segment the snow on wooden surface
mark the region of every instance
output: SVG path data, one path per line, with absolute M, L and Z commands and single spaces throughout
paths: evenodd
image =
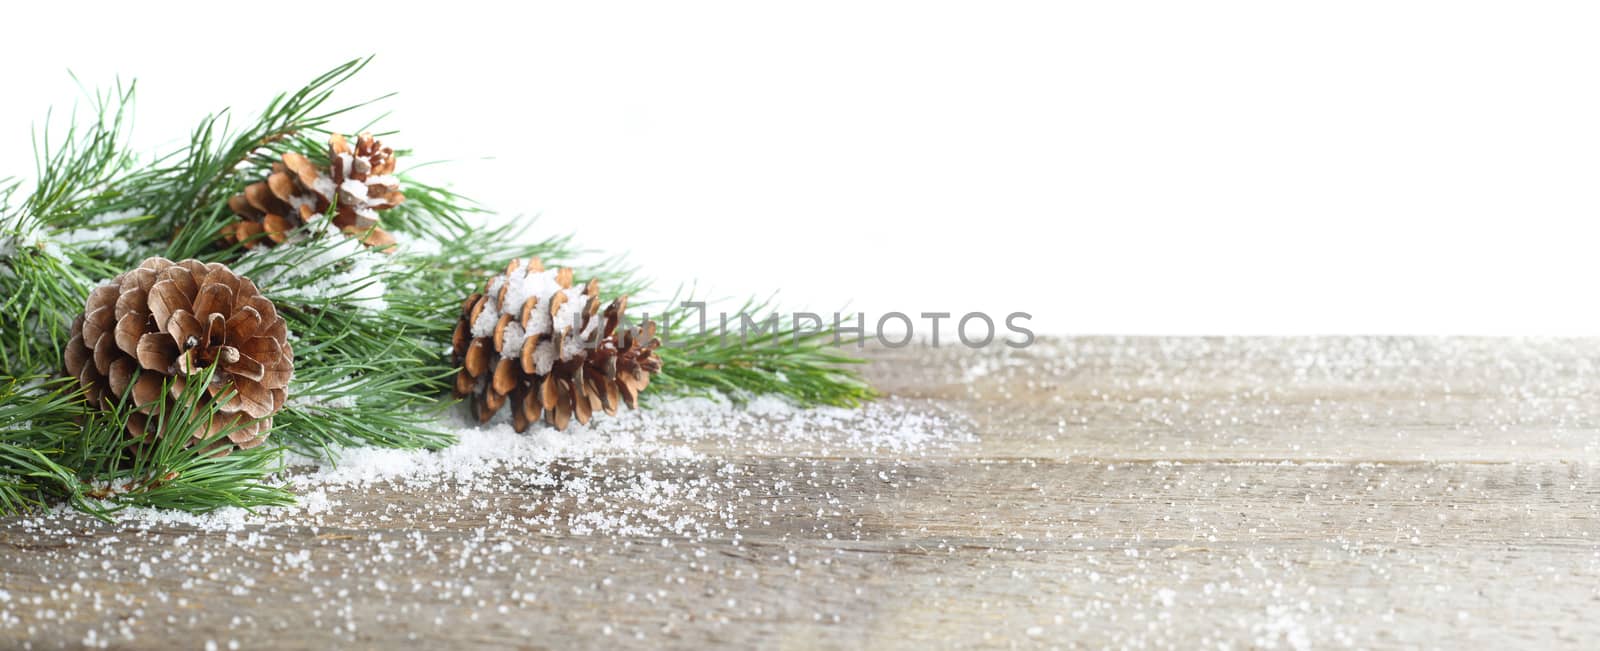
M 287 647 L 495 648 L 748 647 L 811 648 L 1048 647 L 1223 648 L 1584 646 L 1600 632 L 1600 341 L 1364 338 L 1232 339 L 1079 338 L 1042 341 L 1028 349 L 911 348 L 871 351 L 870 377 L 889 397 L 862 410 L 800 410 L 766 399 L 743 408 L 686 399 L 565 433 L 514 434 L 502 425 L 463 432 L 463 444 L 442 453 L 348 449 L 337 466 L 301 466 L 288 473 L 303 501 L 292 508 L 202 516 L 142 511 L 108 526 L 63 511 L 0 521 L 0 647 L 230 648 Z

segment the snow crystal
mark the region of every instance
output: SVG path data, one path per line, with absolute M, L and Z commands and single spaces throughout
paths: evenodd
M 583 287 L 575 287 L 565 291 L 568 300 L 562 305 L 553 319 L 554 331 L 567 333 L 560 354 L 562 360 L 570 360 L 584 350 L 585 342 L 582 336 L 583 329 L 579 327 L 583 312 L 588 300 Z
M 312 189 L 319 195 L 325 197 L 332 197 L 335 193 L 335 186 L 330 176 L 323 175 L 319 175 L 313 184 Z M 348 160 L 348 157 L 342 155 L 341 158 Z
M 586 341 L 580 336 L 575 334 L 566 338 L 563 342 L 563 346 L 561 352 L 561 358 L 568 361 L 583 352 L 586 346 Z
M 537 374 L 542 375 L 548 374 L 553 366 L 557 358 L 554 342 L 550 340 L 546 340 L 539 343 L 535 350 L 534 359 Z
M 242 508 L 226 508 L 203 514 L 190 513 L 176 510 L 147 507 L 128 507 L 118 513 L 118 518 L 145 528 L 167 525 L 184 525 L 207 531 L 237 531 L 254 522 L 258 522 L 259 518 Z M 57 513 L 67 513 L 67 507 L 57 507 Z
M 537 306 L 531 313 L 528 322 L 523 324 L 529 336 L 536 335 L 547 337 L 552 331 L 552 321 L 550 315 L 547 310 L 543 308 L 546 299 L 541 297 Z
M 316 395 L 296 394 L 290 397 L 287 402 L 287 406 L 313 410 L 338 410 L 354 408 L 357 404 L 356 396 L 352 393 L 345 393 L 334 397 L 320 397 Z
M 466 482 L 487 478 L 500 468 L 547 463 L 559 458 L 583 458 L 615 449 L 615 440 L 595 432 L 572 432 L 564 434 L 545 428 L 539 428 L 527 434 L 517 434 L 506 423 L 492 426 L 465 428 L 458 431 L 459 443 L 439 451 L 405 450 L 366 447 L 341 450 L 337 464 L 322 466 L 304 481 L 321 486 L 360 486 L 389 481 L 435 483 L 443 481 Z
M 528 326 L 531 332 L 543 335 L 551 334 L 549 319 L 549 306 L 553 296 L 561 289 L 556 277 L 558 273 L 558 269 L 551 269 L 528 275 L 527 286 L 524 295 L 537 297 L 534 314 L 530 315 L 531 320 Z
M 41 251 L 47 256 L 64 265 L 70 265 L 70 261 L 65 254 L 59 243 L 53 239 L 41 239 L 38 244 Z
M 508 310 L 515 310 L 520 318 L 520 311 L 529 298 L 536 298 L 535 308 L 530 316 L 530 323 L 524 325 L 530 334 L 549 335 L 548 314 L 548 306 L 555 293 L 562 289 L 556 279 L 558 269 L 550 269 L 540 272 L 528 273 L 525 268 L 509 275 L 505 304 Z
M 503 356 L 509 358 L 515 358 L 519 355 L 526 338 L 526 334 L 522 327 L 516 321 L 512 321 L 507 324 L 504 335 L 503 350 Z
M 1012 353 L 1010 349 L 1000 349 L 1004 351 L 997 355 L 987 355 L 976 358 L 973 362 L 965 367 L 961 382 L 969 384 L 988 377 L 1009 368 L 1023 366 L 1028 362 L 1026 358 Z
M 473 321 L 471 333 L 473 337 L 488 337 L 492 336 L 499 319 L 499 311 L 494 305 L 494 300 L 486 301 L 485 307 L 479 312 L 478 317 Z
M 528 267 L 524 266 L 508 274 L 503 274 L 492 279 L 486 288 L 489 297 L 478 317 L 472 324 L 472 336 L 477 337 L 488 337 L 493 335 L 502 314 L 500 292 L 504 287 L 505 295 L 503 301 L 505 311 L 513 315 L 514 319 L 520 319 L 522 307 L 529 298 L 536 298 L 536 306 L 527 323 L 518 324 L 514 331 L 508 327 L 502 353 L 505 358 L 517 358 L 520 354 L 522 345 L 526 337 L 534 335 L 549 336 L 556 324 L 572 323 L 573 315 L 579 314 L 587 299 L 581 288 L 562 289 L 556 279 L 558 269 L 549 269 L 538 272 L 530 272 Z M 568 301 L 553 322 L 546 306 L 557 291 L 562 291 L 568 295 Z M 568 311 L 571 305 L 578 305 L 577 312 Z
M 380 221 L 380 216 L 377 211 L 363 202 L 357 202 L 354 206 L 354 213 L 363 220 L 357 223 L 363 227 L 374 224 Z
M 294 194 L 289 197 L 288 202 L 294 214 L 302 214 L 301 207 L 307 208 L 313 213 L 317 213 L 318 203 L 318 197 L 307 194 Z
M 443 245 L 438 240 L 428 237 L 414 237 L 402 239 L 398 242 L 395 249 L 395 256 L 413 256 L 424 257 L 436 255 L 443 251 Z
M 593 338 L 595 331 L 598 330 L 604 318 L 594 318 L 589 321 L 587 325 L 578 336 L 582 340 L 587 341 Z
M 365 183 L 355 179 L 347 178 L 339 187 L 340 191 L 353 197 L 360 198 L 366 197 L 368 189 Z

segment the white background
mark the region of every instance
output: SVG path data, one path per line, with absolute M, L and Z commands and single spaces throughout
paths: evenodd
M 32 173 L 28 131 L 51 104 L 65 110 L 78 95 L 68 69 L 92 86 L 137 76 L 141 88 L 136 141 L 148 149 L 177 140 L 205 113 L 228 106 L 246 112 L 345 59 L 376 53 L 374 64 L 339 97 L 352 101 L 395 90 L 386 125 L 423 158 L 461 161 L 428 172 L 507 215 L 542 215 L 537 227 L 621 255 L 664 282 L 695 282 L 721 295 L 778 293 L 788 306 L 868 311 L 1030 311 L 1040 331 L 1083 333 L 1369 333 L 1600 334 L 1595 228 L 1600 165 L 1600 17 L 1585 3 L 1378 2 L 1296 3 L 1278 2 L 869 4 L 656 3 L 568 6 L 357 3 L 210 3 L 162 9 L 135 3 L 7 10 L 0 126 L 0 175 Z

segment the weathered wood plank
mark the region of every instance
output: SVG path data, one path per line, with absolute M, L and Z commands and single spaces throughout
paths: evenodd
M 1336 461 L 1600 461 L 1600 340 L 1410 339 L 1406 338 L 1168 339 L 1098 337 L 1043 341 L 1028 349 L 905 348 L 875 352 L 874 381 L 896 396 L 932 399 L 966 407 L 981 437 L 981 446 L 965 454 L 984 457 L 1078 457 L 1162 460 L 1201 459 Z
M 310 509 L 275 514 L 227 532 L 180 523 L 103 525 L 60 517 L 0 520 L 0 646 L 63 647 L 89 641 L 142 649 L 229 642 L 290 647 L 631 648 L 687 647 L 910 648 L 936 646 L 1245 647 L 1585 646 L 1600 629 L 1600 461 L 1596 457 L 1600 387 L 1589 361 L 1600 347 L 1591 341 L 1407 340 L 1079 340 L 1049 343 L 1007 358 L 954 349 L 874 351 L 873 377 L 916 414 L 932 399 L 973 426 L 909 451 L 869 445 L 841 430 L 766 442 L 743 421 L 668 435 L 696 454 L 677 459 L 628 456 L 505 469 L 483 482 L 329 488 Z
M 345 497 L 345 508 L 302 522 L 219 535 L 174 526 L 151 533 L 120 532 L 115 546 L 105 544 L 103 528 L 83 527 L 84 538 L 0 528 L 0 545 L 11 547 L 6 586 L 14 600 L 45 599 L 53 613 L 13 607 L 25 626 L 50 627 L 73 638 L 139 610 L 181 613 L 177 622 L 139 621 L 157 640 L 195 630 L 220 639 L 271 639 L 315 646 L 339 639 L 376 645 L 408 641 L 509 643 L 551 631 L 613 643 L 603 630 L 646 647 L 671 642 L 769 644 L 791 629 L 796 641 L 851 646 L 897 642 L 1064 640 L 1110 643 L 1347 638 L 1359 644 L 1428 643 L 1454 637 L 1477 642 L 1553 643 L 1597 632 L 1581 613 L 1600 606 L 1596 467 L 1499 464 L 1324 466 L 930 462 L 891 467 L 887 484 L 842 461 L 766 462 L 742 464 L 711 497 L 740 525 L 705 536 L 575 535 L 565 520 L 493 524 L 473 514 L 510 512 L 542 496 L 538 488 L 475 496 L 485 504 L 460 504 L 454 490 L 383 490 Z M 619 462 L 602 469 L 604 477 L 716 473 L 702 464 Z M 97 613 L 67 587 L 75 582 L 113 607 Z M 774 476 L 806 476 L 782 494 L 763 493 Z M 624 499 L 603 508 L 614 515 L 644 506 Z M 590 512 L 595 505 L 557 504 L 565 517 Z M 121 590 L 139 595 L 119 608 L 111 595 Z M 376 513 L 396 513 L 395 522 L 374 524 Z

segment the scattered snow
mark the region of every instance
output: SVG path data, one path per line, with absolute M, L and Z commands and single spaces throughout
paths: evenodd
M 627 478 L 622 487 L 601 488 L 610 473 L 603 468 L 613 460 L 639 457 L 691 465 L 712 463 L 725 452 L 781 454 L 790 449 L 820 450 L 823 455 L 865 455 L 888 452 L 909 457 L 931 454 L 976 441 L 967 423 L 924 405 L 886 399 L 855 409 L 797 407 L 780 398 L 761 397 L 741 406 L 720 399 L 682 398 L 659 401 L 649 410 L 625 410 L 613 417 L 599 414 L 588 426 L 573 421 L 565 432 L 536 423 L 527 433 L 514 433 L 503 414 L 489 424 L 456 428 L 460 443 L 438 451 L 362 447 L 339 449 L 332 463 L 289 453 L 283 478 L 301 498 L 296 506 L 248 511 L 231 507 L 202 515 L 157 509 L 132 508 L 121 511 L 120 520 L 134 527 L 180 524 L 207 531 L 236 531 L 248 525 L 290 521 L 329 512 L 350 495 L 389 485 L 404 491 L 455 490 L 467 495 L 501 492 L 509 486 L 557 486 L 554 498 L 578 498 L 591 508 L 570 514 L 567 524 L 589 534 L 622 535 L 627 532 L 703 534 L 726 524 L 717 514 L 732 505 L 707 503 L 708 520 L 660 521 L 645 511 L 611 510 L 607 502 L 621 496 L 663 510 L 685 499 L 705 499 L 705 477 L 664 478 L 645 476 Z M 39 523 L 80 517 L 63 505 L 40 517 Z M 584 480 L 560 480 L 558 466 L 587 475 Z M 465 418 L 464 410 L 449 417 Z
M 888 399 L 857 409 L 829 408 L 800 408 L 778 397 L 765 396 L 741 406 L 716 398 L 681 398 L 659 401 L 648 410 L 624 410 L 614 417 L 599 415 L 587 426 L 573 421 L 565 432 L 537 424 L 521 435 L 512 430 L 503 411 L 487 425 L 457 428 L 458 443 L 441 451 L 409 450 L 369 447 L 341 449 L 332 464 L 296 455 L 290 459 L 290 466 L 314 470 L 293 479 L 297 487 L 347 487 L 394 481 L 416 487 L 462 482 L 495 481 L 499 471 L 538 468 L 559 461 L 591 462 L 617 456 L 647 456 L 654 459 L 705 460 L 701 449 L 712 447 L 778 452 L 797 446 L 839 453 L 883 451 L 916 455 L 975 440 L 965 426 L 945 415 Z
M 24 248 L 36 248 L 47 256 L 61 263 L 68 263 L 67 258 L 59 243 L 54 239 L 48 237 L 26 238 L 15 236 L 0 237 L 0 259 L 5 259 L 15 256 L 18 251 Z M 10 273 L 9 267 L 3 269 Z
M 587 335 L 591 335 L 599 319 L 592 320 L 586 329 L 578 327 L 589 299 L 582 286 L 563 289 L 556 280 L 560 269 L 553 268 L 533 273 L 528 266 L 522 266 L 508 274 L 501 274 L 491 279 L 486 288 L 489 299 L 472 326 L 471 334 L 475 337 L 489 337 L 493 335 L 503 312 L 513 315 L 513 321 L 508 324 L 501 352 L 503 357 L 513 359 L 520 356 L 523 344 L 527 337 L 536 335 L 544 338 L 534 352 L 540 373 L 547 373 L 559 354 L 560 359 L 570 359 L 583 350 Z M 566 294 L 566 300 L 552 317 L 548 307 L 556 292 Z M 561 351 L 554 350 L 552 333 L 566 332 L 570 329 L 573 335 L 564 340 Z M 536 301 L 527 323 L 519 323 L 522 308 L 530 297 Z M 499 296 L 503 288 L 505 292 L 502 312 Z
M 340 191 L 346 195 L 353 197 L 366 197 L 368 190 L 367 184 L 359 180 L 348 178 L 340 185 Z
M 535 350 L 534 358 L 537 374 L 542 375 L 548 374 L 553 366 L 557 358 L 554 342 L 550 340 L 546 340 L 539 343 Z
M 287 402 L 288 406 L 314 410 L 337 410 L 354 408 L 358 403 L 354 393 L 345 393 L 334 397 L 316 397 L 303 394 L 297 394 L 290 397 Z M 318 394 L 326 395 L 327 391 L 323 391 Z
M 126 225 L 116 223 L 148 214 L 143 209 L 131 209 L 100 214 L 90 219 L 85 227 L 65 230 L 55 233 L 53 237 L 54 242 L 102 252 L 113 255 L 123 255 L 130 251 Z
M 928 405 L 889 399 L 855 410 L 801 408 L 767 397 L 744 406 L 698 398 L 659 401 L 654 411 L 627 411 L 561 432 L 539 425 L 520 435 L 502 421 L 463 427 L 464 412 L 449 414 L 461 442 L 441 451 L 354 448 L 339 450 L 336 464 L 292 455 L 277 479 L 295 490 L 297 505 L 251 511 L 232 507 L 201 515 L 150 508 L 124 509 L 113 524 L 102 524 L 65 506 L 0 522 L 8 542 L 71 540 L 29 548 L 28 555 L 113 582 L 143 586 L 139 591 L 50 586 L 53 613 L 43 614 L 39 575 L 0 590 L 0 637 L 15 634 L 39 621 L 88 622 L 80 634 L 95 646 L 121 646 L 181 623 L 141 612 L 194 612 L 192 598 L 208 587 L 235 597 L 297 602 L 297 625 L 317 626 L 351 642 L 372 619 L 349 608 L 354 600 L 390 594 L 403 603 L 428 592 L 461 611 L 447 620 L 437 609 L 413 625 L 427 627 L 545 608 L 560 597 L 537 589 L 556 567 L 575 561 L 573 539 L 586 551 L 607 545 L 626 560 L 628 548 L 644 544 L 700 563 L 714 544 L 742 554 L 744 532 L 766 528 L 779 517 L 831 527 L 810 510 L 789 513 L 795 483 L 825 486 L 844 477 L 820 478 L 787 458 L 738 454 L 797 446 L 865 457 L 881 447 L 913 459 L 973 442 L 970 426 Z M 919 482 L 904 462 L 884 459 L 876 476 L 867 478 L 874 490 Z M 246 639 L 270 634 L 246 609 L 225 625 Z M 829 529 L 827 536 L 861 541 L 872 532 L 860 516 L 853 525 Z M 609 573 L 594 577 L 600 588 L 631 577 Z M 788 565 L 797 571 L 813 561 L 788 552 Z M 412 570 L 420 563 L 434 568 L 426 580 Z
M 38 247 L 46 256 L 51 258 L 64 265 L 71 263 L 65 254 L 58 241 L 54 239 L 41 239 L 38 243 Z
M 433 238 L 423 237 L 406 237 L 398 239 L 393 253 L 399 257 L 409 256 L 424 257 L 437 255 L 443 251 L 443 245 Z
M 260 522 L 258 518 L 245 509 L 227 508 L 204 514 L 194 514 L 176 510 L 141 507 L 131 507 L 119 512 L 118 519 L 137 528 L 146 529 L 170 525 L 183 525 L 206 531 L 239 531 L 252 522 Z M 67 514 L 66 507 L 57 507 L 56 514 Z
M 388 256 L 371 250 L 355 238 L 347 237 L 333 229 L 330 220 L 314 215 L 307 222 L 309 231 L 297 231 L 292 242 L 305 243 L 306 246 L 257 247 L 245 253 L 233 266 L 235 271 L 252 279 L 273 300 L 316 302 L 332 300 L 377 312 L 387 309 L 385 277 L 391 268 Z M 314 231 L 320 225 L 324 230 Z
M 65 509 L 0 522 L 13 567 L 0 591 L 0 638 L 135 647 L 170 638 L 268 640 L 297 625 L 357 647 L 401 630 L 422 645 L 469 627 L 497 641 L 605 633 L 642 647 L 713 637 L 746 639 L 755 626 L 821 624 L 813 641 L 938 621 L 974 630 L 993 648 L 1080 644 L 1124 648 L 1247 648 L 1380 647 L 1412 638 L 1467 639 L 1490 626 L 1476 612 L 1506 612 L 1504 600 L 1466 587 L 1487 576 L 1514 591 L 1536 585 L 1554 602 L 1585 604 L 1600 566 L 1591 526 L 1516 529 L 1520 510 L 1496 521 L 1497 484 L 1523 486 L 1545 504 L 1582 504 L 1592 493 L 1594 452 L 1593 361 L 1545 354 L 1539 343 L 1505 357 L 1501 345 L 1440 343 L 1425 366 L 1410 363 L 1420 354 L 1388 339 L 1357 350 L 1309 346 L 1306 361 L 1282 353 L 1297 342 L 1232 343 L 1197 340 L 1042 344 L 1011 361 L 975 360 L 969 350 L 921 351 L 949 363 L 900 382 L 929 397 L 884 399 L 859 410 L 803 409 L 769 397 L 745 405 L 686 397 L 557 433 L 541 426 L 517 435 L 501 420 L 479 427 L 452 421 L 462 443 L 441 452 L 346 449 L 336 465 L 299 457 L 281 476 L 300 496 L 296 507 L 190 515 L 136 508 L 109 526 Z M 1509 426 L 1551 429 L 1574 458 L 1553 472 L 1536 464 L 1377 463 L 1350 456 L 1342 436 L 1373 415 L 1338 396 L 1353 377 L 1380 383 L 1393 399 L 1380 409 L 1401 411 L 1420 388 L 1463 396 L 1460 411 L 1405 413 L 1473 446 Z M 1266 428 L 1291 428 L 1293 448 L 1254 456 Z M 1490 505 L 1413 519 L 1404 514 L 1440 504 Z M 1524 637 L 1557 639 L 1549 621 L 1525 618 Z M 1026 393 L 1033 409 L 1010 409 L 993 397 Z M 217 594 L 236 596 L 224 608 L 196 601 Z M 601 621 L 566 617 L 576 611 L 616 614 Z M 1551 550 L 1571 550 L 1569 562 L 1551 563 Z M 1466 538 L 1466 547 L 1416 544 Z M 1576 609 L 1550 621 L 1582 623 Z M 1006 368 L 1027 361 L 1028 375 Z M 996 433 L 979 444 L 974 430 Z
M 319 174 L 312 186 L 313 191 L 317 194 L 323 197 L 334 197 L 336 190 L 335 185 L 331 177 L 324 174 Z M 315 209 L 315 199 L 307 199 L 310 205 Z M 348 162 L 348 155 L 341 155 L 342 158 Z M 348 166 L 345 172 L 348 175 Z
M 560 355 L 562 360 L 568 360 L 583 350 L 582 328 L 579 327 L 588 298 L 584 293 L 584 287 L 574 287 L 563 291 L 567 298 L 553 317 L 551 333 L 562 333 L 566 335 Z
M 491 337 L 499 319 L 499 310 L 492 299 L 486 302 L 484 309 L 480 311 L 477 317 L 472 324 L 471 334 L 474 338 Z
M 507 323 L 504 334 L 503 349 L 504 353 L 503 357 L 514 359 L 518 358 L 527 336 L 526 332 L 518 322 L 513 320 Z
M 62 245 L 81 250 L 95 251 L 113 255 L 124 255 L 130 250 L 124 227 L 112 224 L 146 214 L 144 210 L 132 209 L 100 214 L 88 219 L 82 227 L 52 231 L 31 226 L 26 233 L 0 236 L 0 260 L 12 257 L 22 247 L 35 247 L 47 256 L 64 263 L 69 262 Z M 9 226 L 16 227 L 15 221 Z
M 965 367 L 962 377 L 962 383 L 971 383 L 988 377 L 1009 368 L 1023 366 L 1028 359 L 1015 353 L 1010 349 L 998 349 L 1004 351 L 995 355 L 984 355 L 974 357 L 971 363 Z

